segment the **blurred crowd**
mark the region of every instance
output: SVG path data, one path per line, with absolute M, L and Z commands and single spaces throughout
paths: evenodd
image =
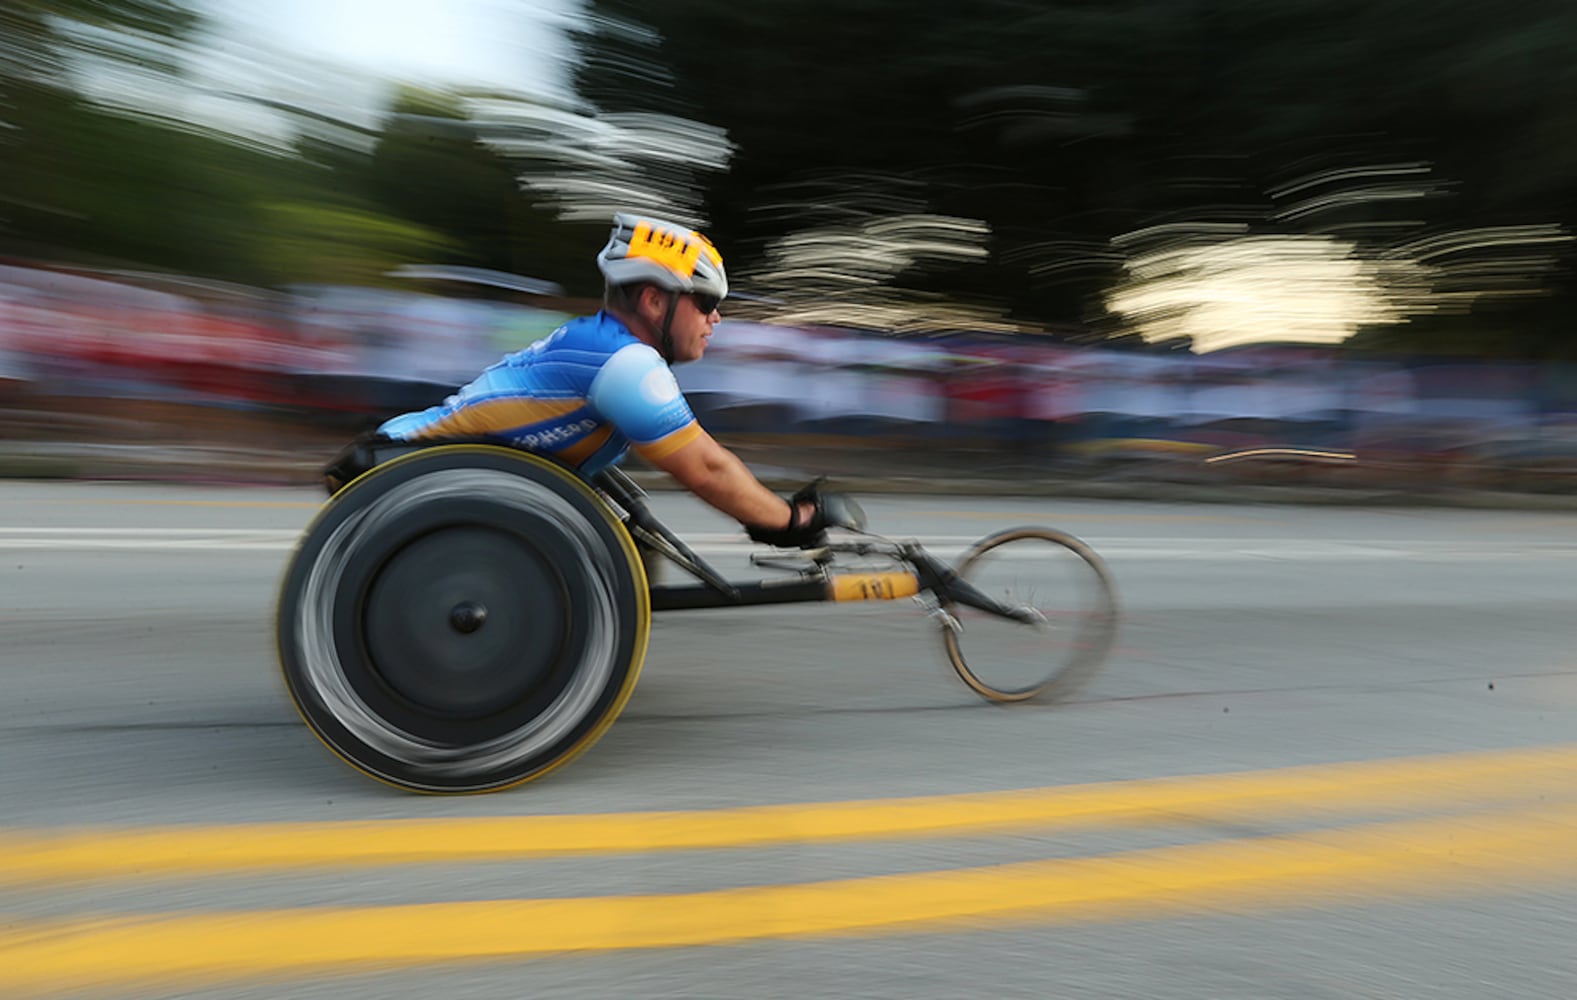
M 702 422 L 718 433 L 863 438 L 924 449 L 985 448 L 1019 460 L 1072 467 L 1193 466 L 1224 463 L 1330 465 L 1354 462 L 1462 461 L 1480 468 L 1561 471 L 1577 467 L 1577 365 L 1494 364 L 1363 356 L 1337 348 L 1263 345 L 1203 354 L 1073 346 L 1047 337 L 974 334 L 902 339 L 846 329 L 786 327 L 725 320 L 703 359 L 676 372 Z M 15 265 L 0 267 L 0 386 L 11 407 L 73 407 L 72 400 L 153 400 L 345 427 L 437 401 L 497 358 L 549 334 L 569 313 L 519 302 L 453 298 L 412 290 L 301 285 L 285 293 L 121 274 L 54 271 Z

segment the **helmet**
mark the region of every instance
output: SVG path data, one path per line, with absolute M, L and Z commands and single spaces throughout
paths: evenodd
M 704 236 L 680 224 L 628 214 L 615 214 L 609 241 L 597 258 L 598 265 L 608 284 L 614 286 L 647 282 L 672 291 L 712 294 L 721 299 L 728 294 L 727 280 L 721 255 Z

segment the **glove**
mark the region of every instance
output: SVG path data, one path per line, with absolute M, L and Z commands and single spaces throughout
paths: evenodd
M 373 432 L 360 435 L 342 449 L 321 471 L 324 488 L 331 497 L 346 485 L 378 464 L 373 447 L 391 440 Z
M 794 494 L 788 501 L 791 511 L 788 526 L 781 528 L 772 528 L 753 525 L 746 526 L 748 536 L 754 541 L 780 548 L 817 548 L 826 543 L 826 524 L 823 501 L 818 488 L 822 480 L 817 479 Z M 802 520 L 800 505 L 807 502 L 813 505 L 813 513 L 807 518 Z

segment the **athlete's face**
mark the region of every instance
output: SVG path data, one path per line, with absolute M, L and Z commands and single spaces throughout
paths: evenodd
M 720 321 L 719 302 L 713 297 L 692 293 L 681 295 L 671 329 L 674 345 L 675 362 L 695 361 L 701 358 L 712 334 L 714 325 Z
M 673 347 L 673 364 L 698 360 L 702 357 L 714 326 L 721 319 L 718 302 L 708 297 L 692 293 L 679 295 L 675 307 L 670 331 Z M 659 336 L 669 303 L 667 292 L 648 286 L 641 295 L 641 312 Z

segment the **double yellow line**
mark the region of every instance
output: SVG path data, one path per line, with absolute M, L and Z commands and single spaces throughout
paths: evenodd
M 970 925 L 989 920 L 1069 921 L 1208 904 L 1245 906 L 1382 891 L 1452 892 L 1526 879 L 1577 875 L 1577 748 L 1557 748 L 1453 755 L 972 795 L 693 812 L 15 833 L 0 838 L 0 882 L 21 885 L 79 880 L 430 862 L 482 861 L 971 835 L 1155 823 L 1180 824 L 1278 818 L 1317 825 L 1299 833 L 987 867 L 683 894 L 82 918 L 18 926 L 0 932 L 0 993 L 28 995 L 129 985 L 361 971 L 443 961 L 505 959 L 565 951 L 671 947 L 772 938 Z M 1357 815 L 1370 821 L 1357 827 L 1318 827 Z

